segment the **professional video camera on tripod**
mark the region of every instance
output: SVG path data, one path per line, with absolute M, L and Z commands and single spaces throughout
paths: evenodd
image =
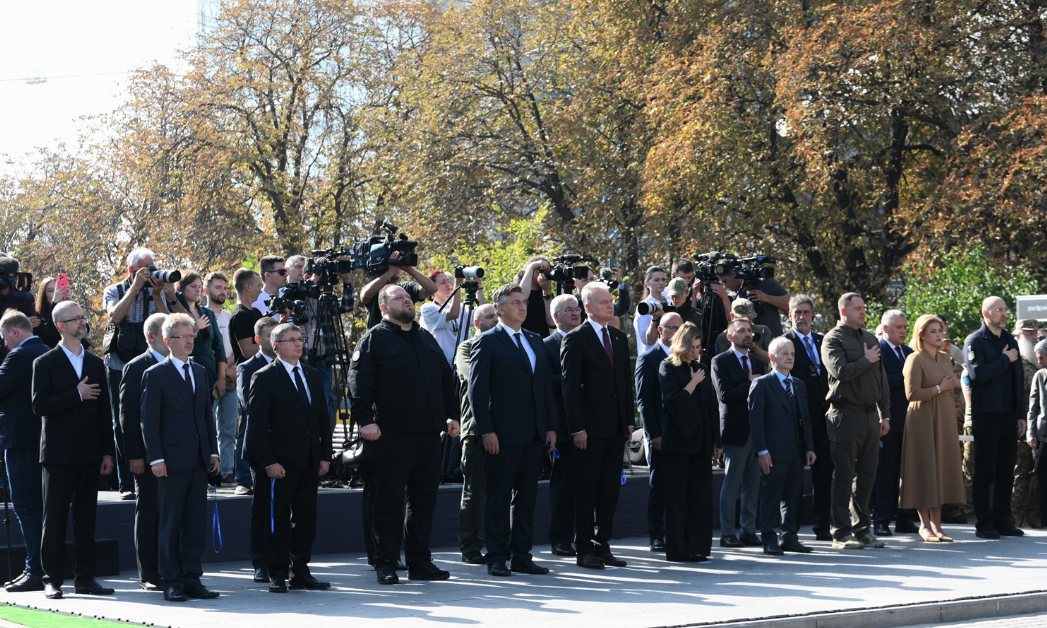
M 701 296 L 698 307 L 701 324 L 702 352 L 701 361 L 705 364 L 709 364 L 715 350 L 715 342 L 720 333 L 726 328 L 729 321 L 726 310 L 721 300 L 711 286 L 722 285 L 721 276 L 733 274 L 743 281 L 743 287 L 752 289 L 757 287 L 763 279 L 774 278 L 775 258 L 764 255 L 758 255 L 742 258 L 732 254 L 713 251 L 708 253 L 695 254 L 695 280 L 700 282 Z

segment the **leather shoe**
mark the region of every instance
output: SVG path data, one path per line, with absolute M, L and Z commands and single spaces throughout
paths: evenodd
M 650 543 L 650 550 L 654 552 L 660 552 L 665 551 L 666 548 L 664 540 L 660 539 L 653 539 Z
M 623 567 L 627 565 L 627 561 L 614 557 L 613 554 L 609 551 L 598 553 L 596 558 L 605 564 L 606 566 Z
M 992 540 L 998 540 L 1000 537 L 1000 533 L 993 529 L 985 529 L 983 530 L 976 530 L 976 536 L 980 538 Z
M 397 560 L 395 564 L 395 570 L 398 571 L 407 571 L 408 567 L 401 560 Z
M 288 592 L 288 587 L 286 582 L 284 578 L 277 577 L 272 579 L 269 584 L 268 589 L 269 593 L 284 593 Z
M 798 541 L 787 541 L 780 544 L 780 547 L 783 551 L 797 553 L 811 553 L 812 549 L 802 544 Z
M 577 566 L 592 569 L 604 569 L 604 562 L 602 561 L 593 554 L 582 554 L 577 556 L 576 561 Z
M 414 568 L 409 569 L 407 577 L 411 580 L 439 581 L 450 579 L 450 572 L 440 569 L 430 561 Z
M 399 579 L 396 573 L 395 565 L 391 564 L 383 564 L 375 566 L 378 584 L 388 585 L 399 584 Z
M 183 591 L 188 597 L 196 599 L 214 599 L 220 596 L 219 592 L 210 590 L 201 584 L 183 585 Z
M 17 583 L 28 578 L 28 574 L 25 570 L 11 580 L 4 583 L 4 587 Z
M 699 555 L 684 555 L 668 554 L 667 552 L 666 560 L 669 562 L 684 563 L 688 563 L 701 562 L 699 559 Z
M 289 588 L 293 590 L 325 590 L 331 587 L 330 582 L 320 581 L 308 573 L 301 575 L 296 575 L 289 580 Z
M 826 530 L 819 528 L 815 528 L 813 531 L 815 535 L 815 539 L 818 541 L 825 541 L 830 542 L 834 540 L 831 533 Z
M 51 583 L 47 583 L 44 590 L 45 592 L 45 597 L 49 599 L 63 599 L 63 593 L 60 585 L 56 585 Z
M 997 527 L 996 531 L 1000 536 L 1015 537 L 1020 537 L 1024 536 L 1023 530 L 1014 526 L 1006 526 L 1004 527 Z
M 777 556 L 783 555 L 784 553 L 777 540 L 772 538 L 763 544 L 763 551 L 765 554 Z
M 188 597 L 181 587 L 177 586 L 173 586 L 167 588 L 164 592 L 164 598 L 166 601 L 177 602 L 184 602 L 188 601 Z
M 487 565 L 487 570 L 490 575 L 502 577 L 508 577 L 512 575 L 510 569 L 506 567 L 504 563 L 493 563 Z
M 514 572 L 536 575 L 544 575 L 549 573 L 551 571 L 546 567 L 537 565 L 531 559 L 526 561 L 514 562 L 510 563 L 510 570 Z
M 894 532 L 900 534 L 915 534 L 919 532 L 919 528 L 912 520 L 905 518 L 900 518 L 896 520 Z
M 763 545 L 763 544 L 759 537 L 752 533 L 743 534 L 739 537 L 739 541 L 745 546 L 750 547 L 759 547 Z
M 737 536 L 733 535 L 728 535 L 721 538 L 719 543 L 721 547 L 734 548 L 739 548 L 744 546 Z
M 253 581 L 257 583 L 265 583 L 270 581 L 267 571 L 266 567 L 255 567 L 254 570 Z
M 462 562 L 469 564 L 477 565 L 486 564 L 486 560 L 484 555 L 479 552 L 463 554 L 462 558 Z
M 155 582 L 149 581 L 140 582 L 140 589 L 144 591 L 155 592 L 163 591 L 162 590 L 159 584 Z
M 569 543 L 556 543 L 552 545 L 551 550 L 554 555 L 561 556 L 576 556 L 577 553 L 574 547 Z
M 74 592 L 78 594 L 95 595 L 111 595 L 114 593 L 114 589 L 103 586 L 93 579 L 83 584 L 74 584 Z
M 879 522 L 874 524 L 874 534 L 879 537 L 889 537 L 893 535 L 888 524 Z
M 6 591 L 11 593 L 37 591 L 45 590 L 45 587 L 41 577 L 27 577 L 26 578 L 18 579 L 5 587 Z

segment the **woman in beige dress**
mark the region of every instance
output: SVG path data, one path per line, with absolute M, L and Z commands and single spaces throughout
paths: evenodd
M 960 383 L 953 370 L 950 356 L 944 352 L 943 323 L 937 316 L 923 315 L 915 323 L 912 345 L 915 350 L 906 360 L 903 372 L 909 407 L 903 436 L 900 501 L 902 508 L 916 508 L 921 524 L 919 534 L 927 542 L 953 541 L 941 529 L 941 505 L 948 503 L 964 503 L 965 497 L 958 442 L 953 394 L 948 392 L 958 387 Z

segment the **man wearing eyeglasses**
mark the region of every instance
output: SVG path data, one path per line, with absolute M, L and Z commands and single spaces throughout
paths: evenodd
M 263 283 L 262 290 L 252 307 L 257 310 L 264 316 L 272 316 L 273 313 L 267 302 L 279 295 L 280 289 L 287 285 L 287 270 L 284 263 L 284 258 L 276 255 L 269 255 L 261 258 L 259 262 L 261 271 L 261 278 Z
M 1012 477 L 1017 455 L 1017 439 L 1023 437 L 1026 429 L 1026 400 L 1023 389 L 1024 375 L 1016 339 L 1005 329 L 1009 311 L 1003 298 L 992 296 L 982 302 L 983 325 L 965 340 L 963 352 L 971 389 L 971 409 L 974 439 L 976 443 L 973 488 L 974 507 L 977 520 L 976 536 L 987 539 L 998 539 L 1002 536 L 1023 536 L 1023 530 L 1014 526 L 1011 514 Z
M 165 601 L 184 602 L 190 598 L 213 599 L 220 594 L 206 588 L 200 581 L 202 571 L 201 560 L 205 545 L 207 508 L 207 474 L 220 472 L 215 422 L 210 414 L 211 398 L 204 368 L 188 360 L 196 339 L 194 319 L 184 314 L 174 314 L 165 319 L 162 328 L 163 341 L 170 349 L 170 354 L 164 361 L 145 370 L 142 382 L 141 421 L 147 462 L 156 477 L 160 527 L 158 537 L 159 557 L 158 564 Z

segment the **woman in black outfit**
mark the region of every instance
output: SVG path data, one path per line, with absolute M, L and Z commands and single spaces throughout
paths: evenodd
M 178 290 L 177 297 L 183 306 L 197 322 L 195 329 L 196 337 L 191 355 L 193 361 L 203 366 L 207 374 L 209 388 L 216 388 L 219 399 L 225 392 L 225 372 L 227 359 L 223 342 L 215 315 L 211 309 L 200 304 L 203 291 L 202 275 L 192 270 L 183 270 L 181 279 L 177 285 Z
M 68 299 L 68 291 L 56 291 L 56 278 L 48 277 L 40 281 L 36 297 L 36 309 L 40 324 L 32 331 L 48 346 L 54 349 L 61 341 L 61 335 L 53 321 L 52 312 L 56 303 Z
M 672 479 L 665 483 L 666 521 L 666 559 L 673 562 L 706 562 L 711 552 L 713 527 L 712 492 L 712 458 L 720 448 L 716 399 L 706 367 L 698 362 L 701 351 L 700 329 L 692 323 L 685 323 L 674 336 L 669 357 L 659 366 L 659 381 L 664 407 L 662 415 L 661 472 Z

